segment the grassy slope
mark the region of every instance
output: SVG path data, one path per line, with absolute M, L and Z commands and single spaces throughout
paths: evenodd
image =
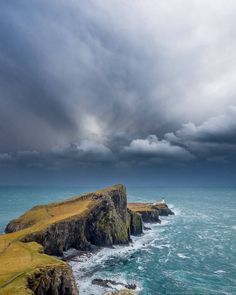
M 155 209 L 154 209 L 152 204 L 150 203 L 128 203 L 128 208 L 133 211 L 135 212 L 150 211 L 155 211 Z

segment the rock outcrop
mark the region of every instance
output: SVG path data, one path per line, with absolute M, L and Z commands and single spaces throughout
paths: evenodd
M 134 291 L 126 289 L 120 291 L 116 291 L 108 292 L 104 293 L 104 295 L 134 295 L 138 294 Z
M 135 290 L 137 288 L 136 284 L 126 284 L 121 282 L 113 281 L 115 280 L 103 279 L 94 279 L 92 282 L 93 285 L 98 285 L 103 287 L 112 288 L 115 286 L 122 286 L 126 289 L 131 290 Z
M 39 295 L 43 295 L 47 294 L 54 295 L 77 295 L 79 294 L 74 280 L 71 268 L 67 264 L 62 266 L 46 266 L 42 267 L 35 271 L 27 278 L 28 288 L 32 290 L 32 294 Z
M 168 208 L 167 204 L 163 203 L 154 204 L 152 203 L 128 203 L 128 209 L 132 211 L 133 212 L 140 214 L 142 217 L 143 222 L 156 223 L 161 223 L 160 216 L 165 216 L 172 215 L 174 214 L 172 210 Z
M 139 213 L 133 211 L 129 209 L 127 209 L 128 213 L 130 217 L 129 223 L 130 229 L 130 234 L 133 235 L 141 235 L 143 232 L 143 222 L 142 215 Z
M 174 212 L 168 207 L 166 203 L 156 203 L 158 204 L 153 204 L 153 206 L 151 206 L 159 211 L 159 215 L 162 216 L 174 215 Z

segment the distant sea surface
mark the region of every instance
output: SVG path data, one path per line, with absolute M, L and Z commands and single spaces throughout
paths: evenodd
M 111 249 L 104 249 L 89 257 L 77 257 L 71 263 L 75 276 L 80 288 L 80 295 L 99 295 L 108 290 L 101 287 L 92 285 L 91 281 L 96 278 L 109 279 L 124 283 L 136 283 L 141 295 L 158 295 L 171 294 L 180 295 L 184 294 L 189 295 L 197 295 L 236 294 L 236 188 L 173 188 L 151 187 L 127 187 L 129 201 L 156 201 L 163 197 L 169 206 L 177 215 L 162 218 L 162 224 L 150 224 L 151 230 L 147 231 L 140 237 L 133 237 L 133 243 L 128 246 L 117 246 Z M 35 205 L 61 200 L 79 194 L 97 189 L 97 187 L 0 187 L 0 229 L 2 233 L 8 221 L 18 216 L 28 209 Z M 118 284 L 117 289 L 122 288 Z

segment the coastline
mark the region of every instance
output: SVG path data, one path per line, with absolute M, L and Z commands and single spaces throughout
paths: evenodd
M 180 294 L 205 293 L 213 295 L 214 285 L 219 290 L 217 294 L 234 294 L 236 283 L 234 273 L 236 263 L 235 258 L 235 226 L 236 222 L 234 209 L 236 205 L 236 190 L 224 188 L 220 189 L 198 188 L 162 188 L 158 187 L 152 188 L 128 187 L 128 201 L 133 202 L 156 202 L 156 196 L 165 196 L 169 206 L 175 212 L 177 216 L 161 217 L 164 222 L 157 225 L 159 236 L 157 240 L 136 252 L 127 259 L 108 259 L 98 272 L 105 278 L 124 277 L 128 282 L 137 281 L 143 286 L 142 295 L 155 294 L 155 290 L 160 290 L 165 294 Z M 18 195 L 18 200 L 14 202 L 16 211 L 21 212 L 25 211 L 25 202 L 29 199 L 29 195 L 40 195 L 39 190 L 27 190 L 20 194 L 14 189 L 14 196 L 9 189 L 9 200 L 16 200 Z M 71 190 L 67 188 L 60 190 L 47 190 L 48 199 L 43 203 L 49 203 L 65 196 L 79 195 L 85 192 L 81 189 Z M 8 212 L 8 200 L 4 198 L 8 190 L 0 195 L 2 199 L 2 211 Z M 38 197 L 27 204 L 29 208 L 42 201 Z M 43 189 L 41 194 L 46 196 Z M 91 191 L 89 187 L 85 190 Z
M 133 210 L 127 209 L 127 199 L 125 187 L 121 185 L 117 185 L 79 197 L 74 198 L 57 203 L 35 207 L 24 214 L 19 218 L 10 222 L 6 228 L 7 234 L 1 237 L 1 241 L 3 254 L 2 263 L 9 263 L 6 257 L 11 256 L 11 247 L 16 245 L 22 249 L 24 243 L 30 247 L 32 242 L 36 242 L 42 245 L 44 248 L 37 248 L 35 254 L 40 259 L 42 251 L 47 254 L 57 255 L 68 249 L 73 248 L 73 245 L 77 245 L 77 250 L 89 251 L 103 247 L 110 247 L 114 245 L 128 245 L 131 241 L 130 235 L 141 235 L 143 231 L 142 212 L 137 213 Z M 50 288 L 64 290 L 61 294 L 66 294 L 70 288 L 69 294 L 77 294 L 74 279 L 70 273 L 70 269 L 67 263 L 58 260 L 58 261 L 48 259 L 53 266 L 53 270 L 49 270 L 55 273 L 55 279 L 58 283 L 52 282 L 48 275 L 48 269 L 45 274 L 45 267 L 31 262 L 33 268 L 29 274 L 25 273 L 22 283 L 27 285 L 24 293 L 23 286 L 20 294 L 44 294 L 42 290 Z M 5 288 L 19 288 L 11 282 L 16 280 L 12 274 L 24 269 L 25 265 L 9 274 L 9 278 L 2 282 L 0 286 L 0 293 Z M 65 274 L 58 272 L 55 262 L 64 266 L 66 270 Z M 44 280 L 43 286 L 41 280 L 37 283 L 40 287 L 35 288 L 35 273 Z M 151 213 L 157 212 L 157 208 L 149 208 Z M 64 286 L 60 280 L 66 275 L 63 281 Z M 88 238 L 91 239 L 92 245 L 89 241 Z M 8 294 L 14 294 L 9 291 Z M 78 229 L 80 233 L 78 236 Z

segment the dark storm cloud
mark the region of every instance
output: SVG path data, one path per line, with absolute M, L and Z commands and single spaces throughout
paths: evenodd
M 100 12 L 89 14 L 88 9 L 94 9 L 94 3 L 77 5 L 72 1 L 33 2 L 19 1 L 1 3 L 1 46 L 0 51 L 2 116 L 1 129 L 10 129 L 9 135 L 5 135 L 4 148 L 7 148 L 7 142 L 12 147 L 12 138 L 20 133 L 25 135 L 17 141 L 21 141 L 20 147 L 28 146 L 35 147 L 43 141 L 43 146 L 60 142 L 60 137 L 66 137 L 66 141 L 77 140 L 76 136 L 86 136 L 94 131 L 87 126 L 87 116 L 95 117 L 97 121 L 105 121 L 105 125 L 109 124 L 108 133 L 118 128 L 132 133 L 137 129 L 136 125 L 140 122 L 139 131 L 148 129 L 149 124 L 142 114 L 145 109 L 150 121 L 156 119 L 156 113 L 149 108 L 146 99 L 153 86 L 153 65 L 146 48 L 137 44 L 125 34 L 119 33 L 119 27 L 109 27 L 106 18 L 101 18 Z M 125 119 L 128 113 L 132 120 Z M 23 123 L 29 121 L 31 126 Z M 134 108 L 135 104 L 138 108 Z
M 209 118 L 201 124 L 197 125 L 191 122 L 183 124 L 182 128 L 171 133 L 166 133 L 163 139 L 159 140 L 156 135 L 150 135 L 145 138 L 138 138 L 134 139 L 127 145 L 123 149 L 123 153 L 131 159 L 136 161 L 143 160 L 156 162 L 159 158 L 163 162 L 168 162 L 172 161 L 185 163 L 187 162 L 206 161 L 222 163 L 228 160 L 234 160 L 236 155 L 236 106 L 230 106 L 226 112 L 217 116 Z
M 236 154 L 236 142 L 235 138 L 236 130 L 236 107 L 231 105 L 225 113 L 208 119 L 200 125 L 196 125 L 191 122 L 184 124 L 180 129 L 173 133 L 166 133 L 163 139 L 158 139 L 156 135 L 149 135 L 145 138 L 137 138 L 133 139 L 122 133 L 113 137 L 113 140 L 107 140 L 106 144 L 98 141 L 100 139 L 94 140 L 83 139 L 79 142 L 72 143 L 64 146 L 57 146 L 46 152 L 40 152 L 35 150 L 27 151 L 20 151 L 13 153 L 0 153 L 0 163 L 5 166 L 15 164 L 28 167 L 41 165 L 45 167 L 55 167 L 72 166 L 76 167 L 82 163 L 91 163 L 120 165 L 120 163 L 125 163 L 131 165 L 146 162 L 146 164 L 164 163 L 169 164 L 181 163 L 189 165 L 197 161 L 203 161 L 223 163 L 235 158 Z
M 145 161 L 154 165 L 159 161 L 166 163 L 189 163 L 206 160 L 219 161 L 225 160 L 225 154 L 233 156 L 235 147 L 235 107 L 227 108 L 235 103 L 235 79 L 236 43 L 234 39 L 235 31 L 235 14 L 236 6 L 234 1 L 217 0 L 212 3 L 201 0 L 183 1 L 107 1 L 76 1 L 72 0 L 34 1 L 1 1 L 0 9 L 0 165 L 36 167 L 75 166 L 88 162 L 118 165 L 131 164 Z
M 194 160 L 194 156 L 187 150 L 180 146 L 170 144 L 170 142 L 165 140 L 160 140 L 154 135 L 150 135 L 144 139 L 136 139 L 132 140 L 128 146 L 124 147 L 124 151 L 130 160 L 131 159 L 138 161 L 143 158 L 147 161 L 152 161 L 156 162 L 157 160 L 161 160 L 162 162 L 177 161 L 185 162 L 187 161 Z
M 18 15 L 17 12 L 18 8 L 20 13 L 23 8 L 16 4 L 16 7 L 11 7 L 12 3 L 7 3 L 0 11 L 1 17 L 0 38 L 2 41 L 0 45 L 0 117 L 1 115 L 0 130 L 2 139 L 0 149 L 5 150 L 14 150 L 28 148 L 41 148 L 47 146 L 55 136 L 53 134 L 69 133 L 76 132 L 77 127 L 73 119 L 70 114 L 69 106 L 62 101 L 63 88 L 44 68 L 44 63 L 42 51 L 44 46 L 42 43 L 42 48 L 35 48 L 35 39 L 40 38 L 36 29 L 33 36 L 29 22 L 26 27 L 23 17 L 27 20 L 26 15 Z M 28 18 L 32 17 L 29 13 Z
M 193 123 L 190 122 L 186 124 L 184 124 L 182 128 L 173 133 L 166 134 L 166 138 L 174 142 L 184 142 L 188 143 L 190 141 L 196 141 L 201 143 L 224 144 L 236 144 L 236 106 L 231 106 L 225 113 L 214 117 L 210 118 L 201 124 L 197 126 Z
M 67 161 L 72 161 L 72 164 L 78 162 L 78 163 L 85 162 L 89 163 L 93 162 L 102 163 L 110 162 L 114 160 L 114 157 L 112 151 L 106 146 L 100 143 L 95 142 L 90 140 L 83 140 L 79 143 L 74 143 L 69 145 L 69 146 L 62 148 L 58 147 L 53 149 L 52 153 L 51 151 L 51 156 L 53 156 L 55 160 L 61 159 Z
M 217 116 L 208 119 L 200 125 L 196 125 L 190 122 L 183 125 L 181 129 L 178 130 L 174 133 L 167 133 L 164 138 L 172 144 L 181 146 L 194 154 L 198 157 L 202 158 L 206 158 L 209 160 L 213 159 L 215 161 L 219 160 L 220 163 L 224 159 L 235 158 L 236 152 L 236 107 L 231 105 L 226 112 Z

